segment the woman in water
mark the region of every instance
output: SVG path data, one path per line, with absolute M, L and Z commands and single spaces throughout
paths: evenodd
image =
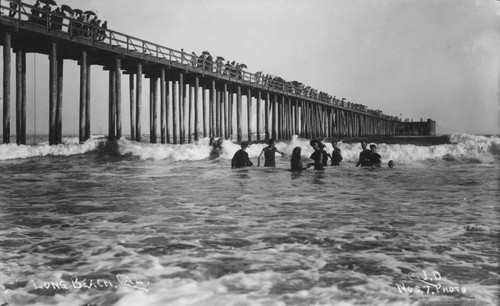
M 278 151 L 276 147 L 275 146 L 275 140 L 271 138 L 268 142 L 268 146 L 263 149 L 261 153 L 258 157 L 258 166 L 260 166 L 260 158 L 264 153 L 265 161 L 264 167 L 276 167 L 275 160 L 275 154 L 278 153 L 282 155 L 285 153 Z
M 292 152 L 291 163 L 291 170 L 294 171 L 301 171 L 307 169 L 307 167 L 303 167 L 303 165 L 301 155 L 301 147 L 295 147 Z

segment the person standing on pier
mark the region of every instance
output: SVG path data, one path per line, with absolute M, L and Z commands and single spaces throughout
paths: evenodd
M 249 166 L 253 166 L 253 164 L 250 160 L 247 152 L 246 151 L 249 145 L 247 142 L 242 142 L 241 145 L 241 149 L 236 152 L 233 157 L 231 161 L 231 168 L 234 169 L 241 168 Z
M 271 138 L 268 142 L 268 146 L 263 149 L 261 153 L 258 157 L 258 164 L 256 165 L 260 166 L 260 158 L 264 153 L 265 160 L 264 167 L 276 167 L 275 160 L 275 154 L 278 153 L 282 155 L 283 157 L 284 153 L 279 151 L 278 151 L 276 147 L 275 146 L 275 140 Z
M 362 151 L 359 155 L 359 159 L 356 165 L 356 167 L 361 166 L 371 166 L 370 158 L 371 156 L 371 151 L 366 149 L 367 143 L 364 141 L 361 142 Z
M 20 0 L 14 0 L 10 2 L 9 5 L 10 8 L 9 17 L 14 18 L 18 10 L 18 4 L 22 1 Z

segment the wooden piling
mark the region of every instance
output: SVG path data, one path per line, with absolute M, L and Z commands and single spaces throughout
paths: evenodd
M 184 144 L 184 136 L 185 138 L 184 130 L 185 132 L 184 126 L 184 122 L 185 100 L 185 91 L 184 74 L 180 71 L 179 78 L 179 142 L 180 144 Z
M 283 139 L 283 133 L 282 135 L 283 128 L 282 124 L 283 120 L 283 105 L 282 101 L 276 100 L 276 104 L 277 111 L 276 116 L 277 114 L 277 139 Z
M 188 125 L 188 143 L 191 143 L 192 141 L 192 125 L 193 99 L 193 88 L 190 83 L 187 87 L 188 89 L 188 113 L 187 111 L 188 117 L 188 121 L 187 119 Z
M 109 100 L 108 109 L 109 107 L 108 114 L 108 141 L 116 141 L 116 74 L 115 69 L 113 66 L 109 71 Z
M 16 52 L 16 142 L 18 145 L 22 144 L 22 129 L 21 125 L 22 119 L 22 55 L 23 51 L 19 48 Z
M 229 135 L 228 139 L 232 139 L 233 137 L 233 118 L 234 100 L 234 96 L 231 87 L 229 87 L 229 91 L 228 94 L 229 98 L 228 103 L 228 135 Z
M 25 145 L 26 143 L 26 101 L 27 97 L 26 90 L 26 52 L 23 50 L 21 57 L 22 66 L 21 77 L 22 86 L 21 91 L 22 98 L 21 101 L 21 118 L 22 116 L 21 125 L 21 143 Z
M 170 81 L 166 80 L 165 81 L 165 116 L 166 136 L 166 143 L 171 143 L 170 130 L 170 117 L 171 119 L 170 112 L 170 106 L 168 105 L 172 104 L 173 106 L 173 98 L 171 97 L 170 90 L 170 86 L 174 87 L 173 86 L 173 85 L 174 84 L 170 85 Z
M 268 92 L 266 92 L 266 97 L 264 107 L 265 107 L 264 116 L 264 122 L 265 134 L 265 138 L 267 141 L 270 137 L 270 135 L 269 130 L 270 132 L 269 125 L 269 115 L 270 111 L 269 107 L 270 101 L 270 93 Z
M 277 138 L 277 134 L 276 130 L 277 122 L 276 123 L 277 116 L 277 112 L 276 114 L 277 108 L 277 96 L 278 95 L 274 94 L 274 99 L 272 102 L 272 124 L 271 122 L 272 128 L 272 138 L 276 140 Z
M 115 78 L 116 82 L 115 87 L 116 94 L 115 92 L 116 114 L 116 136 L 119 140 L 122 136 L 122 126 L 121 113 L 122 115 L 121 106 L 121 59 L 116 57 L 115 62 Z
M 136 74 L 132 73 L 129 76 L 129 89 L 130 109 L 130 121 L 131 135 L 131 139 L 134 140 L 136 139 L 135 134 L 135 115 L 136 117 L 135 110 L 135 92 L 134 79 L 135 75 Z
M 135 136 L 137 142 L 141 142 L 141 126 L 142 96 L 142 75 L 143 77 L 142 68 L 142 63 L 137 63 L 136 85 L 136 119 L 136 125 L 135 123 L 136 129 Z
M 157 128 L 157 79 L 159 79 L 155 76 L 150 77 L 150 143 L 157 143 L 157 132 L 156 134 Z
M 161 143 L 164 144 L 166 143 L 166 106 L 167 108 L 166 99 L 166 94 L 165 73 L 165 68 L 162 67 L 160 70 L 160 125 Z
M 177 115 L 178 95 L 178 85 L 176 82 L 172 82 L 172 118 L 173 132 L 172 130 L 173 136 L 173 144 L 177 144 Z
M 86 140 L 90 139 L 91 135 L 91 117 L 90 113 L 91 105 L 91 64 L 87 55 L 87 64 L 86 75 L 87 79 L 86 83 L 85 114 L 85 135 L 84 139 Z
M 248 141 L 252 141 L 252 131 L 251 127 L 252 119 L 252 99 L 251 90 L 252 89 L 248 88 L 247 99 L 247 125 Z
M 240 142 L 242 141 L 242 135 L 241 122 L 242 110 L 241 91 L 241 87 L 239 84 L 237 87 L 237 116 L 236 120 L 237 124 L 237 141 Z
M 10 89 L 11 83 L 11 34 L 9 31 L 5 31 L 4 35 L 3 52 L 3 143 L 6 144 L 10 143 L 10 113 L 11 93 Z
M 55 42 L 51 42 L 51 46 L 49 58 L 50 63 L 49 64 L 49 145 L 57 144 L 56 133 L 56 118 L 57 96 L 57 45 Z
M 202 97 L 201 101 L 202 105 L 202 113 L 203 131 L 203 137 L 206 138 L 208 134 L 207 133 L 207 124 L 209 127 L 207 120 L 206 94 L 206 91 L 204 87 L 202 86 L 201 85 Z
M 56 143 L 58 144 L 62 143 L 62 116 L 63 94 L 63 58 L 58 54 L 57 65 L 57 89 L 56 112 Z
M 224 82 L 223 87 L 223 100 L 224 116 L 223 121 L 224 119 L 224 139 L 228 139 L 229 135 L 228 124 L 228 92 L 227 83 Z
M 215 136 L 217 137 L 221 136 L 221 131 L 220 124 L 221 120 L 220 111 L 220 90 L 216 90 L 215 93 L 216 93 L 215 98 L 215 108 L 214 106 L 215 112 Z
M 258 90 L 257 93 L 256 118 L 256 137 L 258 141 L 261 140 L 260 129 L 261 131 L 261 125 L 260 121 L 261 115 L 261 90 Z
M 299 136 L 299 102 L 297 98 L 295 100 L 294 98 L 293 109 L 294 117 L 294 121 L 293 134 Z
M 215 80 L 212 80 L 211 84 L 209 101 L 211 110 L 210 116 L 211 118 L 211 124 L 210 128 L 211 132 L 211 136 L 214 137 L 218 136 L 216 130 L 216 124 L 217 126 L 216 117 L 216 85 Z
M 194 98 L 194 140 L 197 141 L 199 140 L 199 90 L 199 78 L 197 75 L 195 78 Z

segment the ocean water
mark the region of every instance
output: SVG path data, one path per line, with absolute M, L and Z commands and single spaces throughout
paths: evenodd
M 137 143 L 123 139 L 110 145 L 101 138 L 94 138 L 80 145 L 76 138 L 64 138 L 64 144 L 50 147 L 45 143 L 32 146 L 0 145 L 0 305 L 99 305 L 473 305 L 498 305 L 500 291 L 499 210 L 500 138 L 460 134 L 450 135 L 451 143 L 433 146 L 377 144 L 385 165 L 379 169 L 355 168 L 360 144 L 339 143 L 344 159 L 340 167 L 329 167 L 324 171 L 307 170 L 299 173 L 289 171 L 289 157 L 294 146 L 302 146 L 304 159 L 312 153 L 307 140 L 295 138 L 290 142 L 277 142 L 278 149 L 288 154 L 277 158 L 277 169 L 257 167 L 230 170 L 230 159 L 239 146 L 225 140 L 220 158 L 210 159 L 208 139 L 184 146 Z M 254 144 L 248 150 L 254 164 L 264 144 Z M 388 160 L 394 160 L 397 166 L 390 170 L 386 165 Z

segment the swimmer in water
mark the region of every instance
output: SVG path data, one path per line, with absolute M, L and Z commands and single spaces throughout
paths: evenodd
M 306 169 L 309 167 L 304 167 L 302 162 L 301 153 L 301 147 L 295 147 L 292 152 L 291 163 L 291 170 L 294 171 L 301 171 Z
M 332 145 L 333 149 L 331 156 L 331 166 L 339 166 L 341 161 L 343 160 L 342 153 L 341 155 L 341 150 L 338 148 L 337 143 L 336 141 L 332 141 Z
M 391 168 L 393 168 L 395 165 L 394 161 L 392 160 L 391 159 L 388 163 L 388 167 Z
M 275 140 L 271 138 L 268 142 L 268 146 L 263 149 L 261 153 L 258 157 L 258 164 L 256 165 L 260 166 L 260 158 L 264 153 L 265 161 L 264 167 L 276 167 L 275 160 L 275 154 L 278 153 L 282 155 L 284 155 L 284 153 L 277 150 L 275 146 Z
M 315 170 L 324 170 L 324 164 L 326 159 L 327 162 L 327 158 L 326 153 L 323 149 L 324 145 L 318 140 L 311 140 L 310 143 L 314 150 L 314 152 L 310 157 L 314 162 L 307 165 L 308 167 L 313 166 Z
M 376 145 L 372 144 L 370 146 L 371 155 L 370 156 L 370 160 L 371 166 L 376 167 L 381 167 L 381 156 L 377 153 L 376 149 Z
M 253 166 L 253 164 L 249 159 L 248 153 L 246 151 L 249 145 L 247 142 L 242 142 L 241 145 L 241 149 L 236 152 L 233 157 L 231 161 L 231 165 L 232 169 L 241 168 L 251 166 Z
M 224 139 L 220 138 L 216 140 L 212 137 L 210 139 L 210 146 L 212 146 L 212 150 L 211 150 L 209 158 L 212 159 L 220 158 L 219 157 L 222 150 L 222 144 L 223 140 Z
M 367 144 L 365 141 L 362 141 L 361 144 L 363 150 L 359 155 L 359 159 L 356 165 L 356 167 L 361 166 L 371 166 L 370 158 L 371 156 L 371 151 L 366 148 Z

